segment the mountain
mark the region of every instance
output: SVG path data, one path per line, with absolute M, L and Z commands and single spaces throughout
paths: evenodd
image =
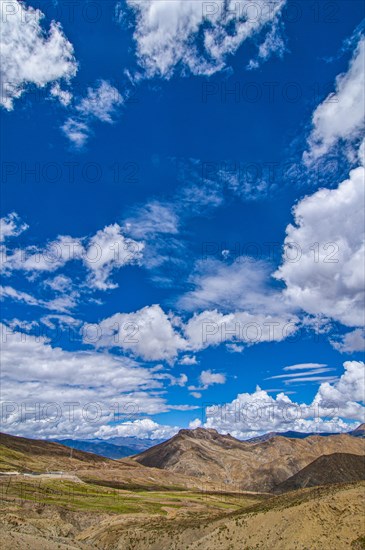
M 174 472 L 163 471 L 159 469 L 147 468 L 128 458 L 117 460 L 112 460 L 92 453 L 70 448 L 55 442 L 25 438 L 3 433 L 0 433 L 0 474 L 9 472 L 46 474 L 48 472 L 62 472 L 66 475 L 76 475 L 79 479 L 98 485 L 122 489 L 164 489 L 169 490 L 178 488 L 183 489 L 197 487 L 197 480 Z M 215 488 L 212 483 L 209 488 Z
M 10 550 L 17 548 L 41 548 L 45 550 L 101 548 L 108 550 L 135 548 L 139 550 L 233 549 L 246 549 L 343 548 L 364 549 L 363 510 L 364 481 L 354 481 L 363 467 L 364 439 L 347 435 L 293 439 L 277 436 L 258 444 L 239 441 L 228 435 L 223 437 L 214 430 L 183 430 L 173 438 L 145 452 L 157 464 L 159 452 L 162 462 L 173 462 L 173 454 L 180 453 L 178 463 L 188 471 L 195 464 L 197 477 L 185 476 L 177 471 L 144 466 L 133 459 L 112 460 L 78 450 L 73 450 L 58 443 L 22 438 L 0 433 L 0 474 L 0 490 L 1 497 L 0 518 L 3 549 Z M 252 487 L 275 487 L 287 477 L 291 484 L 278 494 L 236 492 L 237 486 L 209 482 L 201 474 L 205 467 L 205 475 L 217 478 L 242 480 Z M 293 484 L 332 483 L 318 487 L 308 487 L 292 490 L 293 482 L 292 474 L 297 473 Z M 316 452 L 323 453 L 331 447 L 341 448 L 340 453 L 308 459 Z
M 107 440 L 97 439 L 84 440 L 62 439 L 58 439 L 52 440 L 71 448 L 93 453 L 108 458 L 116 460 L 130 456 L 144 451 L 159 443 L 163 442 L 165 440 L 160 440 L 142 439 L 134 437 L 115 437 Z
M 278 485 L 274 491 L 279 493 L 290 491 L 306 487 L 310 487 L 338 483 L 348 483 L 358 481 L 365 480 L 365 456 L 354 455 L 347 453 L 334 453 L 329 455 L 324 455 L 315 460 L 297 473 Z
M 118 459 L 126 457 L 135 454 L 139 451 L 139 449 L 126 446 L 117 445 L 101 440 L 97 441 L 64 439 L 66 440 L 54 440 L 57 442 L 65 446 L 99 455 L 100 456 L 112 459 Z
M 339 435 L 338 432 L 305 432 L 288 431 L 284 432 L 271 432 L 255 437 L 245 440 L 251 443 L 256 443 L 268 440 L 276 436 L 289 437 L 289 438 L 302 439 L 312 436 L 317 436 L 326 437 L 334 435 Z M 361 424 L 354 430 L 346 433 L 349 435 L 356 437 L 360 437 L 365 438 L 365 424 Z
M 253 491 L 270 491 L 277 485 L 298 472 L 313 461 L 324 454 L 341 453 L 349 453 L 357 455 L 365 455 L 365 441 L 346 434 L 326 436 L 309 436 L 303 439 L 297 439 L 279 436 L 274 436 L 266 441 L 255 443 L 240 441 L 229 435 L 220 435 L 216 430 L 210 429 L 198 428 L 193 430 L 181 430 L 169 440 L 133 457 L 134 461 L 149 467 L 159 468 L 181 474 L 198 477 L 205 482 L 219 482 L 224 486 Z
M 134 454 L 141 452 L 166 440 L 164 439 L 154 439 L 144 438 L 144 439 L 136 437 L 114 437 L 109 439 L 105 442 L 119 446 L 125 446 L 134 450 Z M 99 442 L 102 440 L 90 440 L 95 442 Z
M 94 465 L 99 465 L 104 462 L 105 458 L 78 450 L 76 450 L 71 453 L 71 449 L 55 442 L 18 437 L 3 433 L 0 433 L 0 469 L 5 470 L 19 469 L 22 471 L 41 471 L 47 469 L 61 470 L 61 466 L 69 466 L 72 464 L 82 463 L 87 466 Z
M 74 449 L 80 450 L 115 460 L 141 453 L 165 441 L 161 440 L 143 439 L 135 437 L 114 437 L 106 440 L 98 439 L 79 440 L 67 439 L 54 439 L 53 441 Z M 318 436 L 325 437 L 338 434 L 331 432 L 323 433 L 286 431 L 287 432 L 272 432 L 246 440 L 246 442 L 253 443 L 257 443 L 266 441 L 276 436 L 299 439 L 303 439 L 312 436 Z M 348 434 L 354 437 L 360 437 L 365 438 L 365 424 L 362 424 Z

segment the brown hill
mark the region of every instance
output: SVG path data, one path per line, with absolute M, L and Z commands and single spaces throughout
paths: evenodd
M 280 484 L 275 488 L 275 492 L 279 493 L 298 489 L 308 487 L 338 483 L 346 483 L 365 480 L 365 456 L 354 455 L 347 453 L 334 453 L 330 455 L 323 455 L 295 474 Z
M 36 440 L 9 435 L 10 434 L 0 433 L 0 445 L 13 451 L 34 457 L 38 462 L 50 464 L 49 462 L 62 465 L 70 459 L 76 460 L 88 463 L 95 464 L 106 461 L 103 457 L 87 452 L 71 449 L 60 444 L 43 440 Z M 19 467 L 19 463 L 16 459 L 16 455 L 14 456 L 15 461 L 14 466 Z M 25 463 L 24 470 L 30 470 Z M 33 463 L 30 461 L 29 466 Z
M 0 473 L 18 472 L 19 474 L 28 473 L 44 474 L 48 472 L 62 472 L 66 475 L 75 475 L 82 480 L 90 481 L 96 484 L 115 488 L 126 489 L 143 488 L 154 489 L 195 488 L 198 484 L 197 479 L 172 472 L 162 471 L 160 469 L 148 468 L 130 459 L 114 460 L 106 458 L 87 452 L 72 449 L 61 444 L 42 440 L 36 440 L 0 433 Z M 208 489 L 214 489 L 214 485 L 210 484 Z
M 99 549 L 108 550 L 197 550 L 251 550 L 255 549 L 266 550 L 360 550 L 364 548 L 364 483 L 348 484 L 304 489 L 276 496 L 248 508 L 220 514 L 204 513 L 190 509 L 186 500 L 184 511 L 177 513 L 176 509 L 170 508 L 168 515 L 157 515 L 156 511 L 140 514 L 113 513 L 101 514 L 94 510 L 90 512 L 75 512 L 54 507 L 38 507 L 32 509 L 31 504 L 17 509 L 13 507 L 9 510 L 0 509 L 0 524 L 3 550 L 22 548 L 53 550 Z
M 256 444 L 240 441 L 228 435 L 221 435 L 214 430 L 198 428 L 194 430 L 182 430 L 171 439 L 133 457 L 134 460 L 143 465 L 190 476 L 195 476 L 207 482 L 215 482 L 242 490 L 263 491 L 270 491 L 277 485 L 298 472 L 322 455 L 336 453 L 349 453 L 357 455 L 365 455 L 365 443 L 363 439 L 351 437 L 350 435 L 335 435 L 326 437 L 312 436 L 302 439 L 294 439 L 278 436 Z

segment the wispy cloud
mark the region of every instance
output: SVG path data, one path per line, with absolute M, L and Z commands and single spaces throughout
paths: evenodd
M 302 364 L 292 365 L 283 368 L 284 374 L 276 375 L 266 378 L 266 380 L 282 379 L 285 385 L 307 382 L 319 382 L 332 381 L 336 379 L 336 376 L 322 376 L 323 374 L 334 371 L 335 369 L 324 364 L 314 363 L 306 363 Z
M 113 116 L 117 113 L 117 108 L 124 104 L 124 99 L 118 90 L 107 81 L 102 80 L 98 82 L 94 88 L 89 87 L 86 96 L 78 99 L 74 107 L 73 113 L 65 122 L 62 127 L 63 132 L 76 148 L 82 148 L 86 143 L 91 133 L 91 126 L 96 121 L 112 124 L 114 120 Z

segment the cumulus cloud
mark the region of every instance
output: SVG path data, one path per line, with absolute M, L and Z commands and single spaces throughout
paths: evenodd
M 351 59 L 347 72 L 338 76 L 336 80 L 335 92 L 331 93 L 315 110 L 312 119 L 313 128 L 308 140 L 309 150 L 304 153 L 304 161 L 309 164 L 328 152 L 333 146 L 341 140 L 348 144 L 358 139 L 364 127 L 364 94 L 365 40 L 363 36 L 359 41 Z
M 293 211 L 295 224 L 287 225 L 285 243 L 287 250 L 292 249 L 292 258 L 285 254 L 281 265 L 274 276 L 285 282 L 284 296 L 294 305 L 313 315 L 324 315 L 351 327 L 362 326 L 364 322 L 364 209 L 364 167 L 358 167 L 350 172 L 349 179 L 344 181 L 335 189 L 322 189 L 298 202 Z
M 148 77 L 158 76 L 169 79 L 176 69 L 198 75 L 208 76 L 224 68 L 228 56 L 235 53 L 243 42 L 262 30 L 265 25 L 275 21 L 285 2 L 281 0 L 275 4 L 264 0 L 258 0 L 254 3 L 246 0 L 208 3 L 198 0 L 177 0 L 173 2 L 157 0 L 146 2 L 142 0 L 127 0 L 128 5 L 133 11 L 136 19 L 134 37 L 136 42 L 138 61 Z
M 280 341 L 294 335 L 298 328 L 298 319 L 294 316 L 277 316 L 253 314 L 246 312 L 239 312 L 228 314 L 221 313 L 217 310 L 204 311 L 200 314 L 196 314 L 186 321 L 181 318 L 170 313 L 166 314 L 159 305 L 152 305 L 143 308 L 133 313 L 118 313 L 101 321 L 92 333 L 87 335 L 86 342 L 102 348 L 120 348 L 146 360 L 155 361 L 164 360 L 173 363 L 177 358 L 179 353 L 200 351 L 211 346 L 217 346 L 223 343 L 239 342 L 250 345 L 262 342 Z
M 67 351 L 53 346 L 44 338 L 23 334 L 1 325 L 2 347 L 2 389 L 4 430 L 15 434 L 32 435 L 43 437 L 94 437 L 97 431 L 112 422 L 118 425 L 123 422 L 133 420 L 141 414 L 153 414 L 168 411 L 165 401 L 155 392 L 161 387 L 161 382 L 155 379 L 152 370 L 140 366 L 134 361 L 128 358 L 92 351 Z
M 179 364 L 184 365 L 194 365 L 198 364 L 198 362 L 195 356 L 191 356 L 185 355 L 180 359 Z
M 147 306 L 133 313 L 118 313 L 100 322 L 98 326 L 98 333 L 95 337 L 95 345 L 98 347 L 119 347 L 145 359 L 151 361 L 157 361 L 161 360 L 172 361 L 175 359 L 179 351 L 185 349 L 186 343 L 180 334 L 174 329 L 172 316 L 165 313 L 159 305 Z
M 51 83 L 63 79 L 67 81 L 74 77 L 77 71 L 77 65 L 72 44 L 68 41 L 64 34 L 61 26 L 58 22 L 52 21 L 48 32 L 42 25 L 43 14 L 39 9 L 35 9 L 17 0 L 10 2 L 1 0 L 2 24 L 2 30 L 0 39 L 1 63 L 0 83 L 1 87 L 0 104 L 9 111 L 14 108 L 14 99 L 19 98 L 30 84 L 42 88 Z
M 226 380 L 226 375 L 222 373 L 216 373 L 212 372 L 209 368 L 209 370 L 205 370 L 201 372 L 199 379 L 204 388 L 205 389 L 206 389 L 210 386 L 216 384 L 225 384 Z
M 360 404 L 365 402 L 365 366 L 363 362 L 359 361 L 346 361 L 344 364 L 344 373 L 337 381 L 332 384 L 325 382 L 321 385 L 313 401 L 313 405 L 318 405 L 321 410 L 325 413 L 326 409 L 334 406 L 338 409 L 337 416 L 350 419 L 353 418 L 364 422 L 364 407 Z M 327 404 L 330 404 L 328 408 Z
M 28 246 L 11 250 L 2 249 L 2 258 L 1 267 L 5 275 L 9 275 L 15 271 L 23 271 L 33 276 L 41 273 L 54 272 L 65 266 L 68 262 L 77 261 L 82 262 L 88 271 L 87 286 L 100 290 L 114 289 L 118 286 L 109 279 L 113 271 L 127 265 L 136 264 L 140 261 L 144 247 L 143 243 L 124 236 L 120 225 L 115 223 L 105 227 L 89 237 L 81 237 L 75 238 L 70 236 L 62 235 L 42 246 Z M 27 227 L 19 221 L 16 214 L 12 214 L 4 219 L 5 236 L 16 236 Z M 45 281 L 46 286 L 56 291 L 69 293 L 71 280 L 63 275 L 57 275 L 54 279 Z
M 364 403 L 364 395 L 365 366 L 363 362 L 349 361 L 344 363 L 344 374 L 333 383 L 325 382 L 321 384 L 311 404 L 297 403 L 291 400 L 286 393 L 280 392 L 274 399 L 268 392 L 257 387 L 255 392 L 239 394 L 232 402 L 217 404 L 207 407 L 205 412 L 206 420 L 203 427 L 216 429 L 221 433 L 230 433 L 235 437 L 243 439 L 271 431 L 281 431 L 292 430 L 306 432 L 348 431 L 359 423 L 364 421 L 365 410 Z M 197 418 L 195 425 L 199 422 Z
M 179 430 L 178 426 L 161 425 L 148 418 L 144 418 L 125 422 L 116 426 L 104 426 L 98 430 L 95 436 L 99 438 L 121 437 L 137 437 L 143 439 L 150 439 L 154 440 L 158 439 L 167 439 L 176 434 Z
M 239 311 L 227 314 L 224 314 L 216 310 L 208 310 L 198 314 L 194 314 L 186 323 L 183 328 L 185 336 L 188 342 L 188 349 L 196 351 L 204 349 L 211 346 L 217 346 L 223 343 L 242 343 L 246 345 L 250 345 L 257 344 L 261 342 L 268 342 L 281 341 L 296 334 L 298 327 L 298 319 L 294 316 L 289 315 L 285 316 L 266 315 L 254 314 L 244 311 Z

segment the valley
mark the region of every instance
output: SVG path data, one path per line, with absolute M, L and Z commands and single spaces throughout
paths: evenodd
M 297 439 L 278 436 L 259 443 L 251 443 L 220 435 L 213 430 L 183 430 L 171 439 L 135 456 L 114 461 L 88 452 L 73 450 L 57 443 L 2 435 L 0 450 L 0 520 L 3 548 L 11 550 L 15 547 L 48 549 L 159 550 L 211 549 L 234 550 L 270 549 L 281 550 L 364 548 L 364 496 L 365 492 L 364 439 L 343 435 Z M 149 460 L 154 461 L 154 466 L 145 464 Z M 351 453 L 342 452 L 346 447 Z

